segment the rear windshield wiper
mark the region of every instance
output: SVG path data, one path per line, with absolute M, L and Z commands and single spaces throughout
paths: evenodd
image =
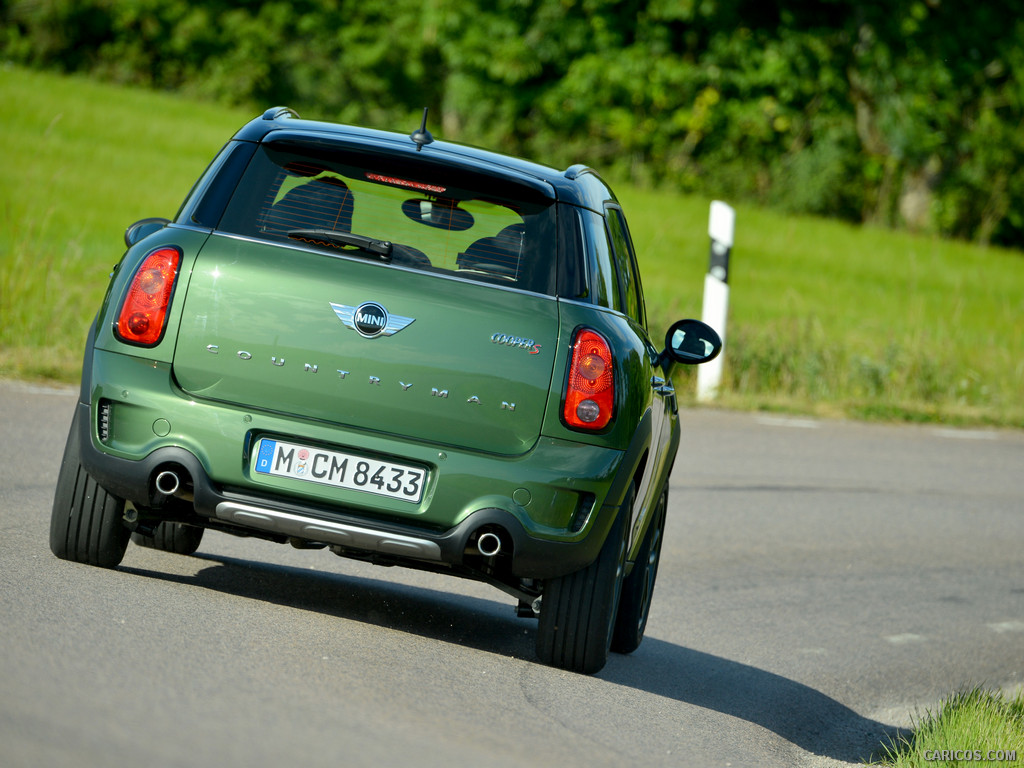
M 351 246 L 386 263 L 391 263 L 392 243 L 345 231 L 318 229 L 297 229 L 288 232 L 288 238 L 340 246 Z

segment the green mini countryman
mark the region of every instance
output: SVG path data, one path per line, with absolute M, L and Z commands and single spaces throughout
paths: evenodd
M 119 565 L 129 542 L 190 555 L 208 529 L 319 549 L 374 563 L 419 568 L 488 582 L 517 600 L 520 615 L 539 618 L 535 646 L 542 662 L 587 674 L 603 668 L 610 650 L 628 654 L 640 645 L 650 608 L 666 515 L 668 480 L 680 438 L 671 368 L 713 359 L 722 345 L 712 328 L 687 319 L 669 327 L 663 349 L 648 332 L 639 273 L 623 211 L 601 177 L 582 165 L 562 171 L 491 152 L 434 140 L 424 124 L 410 136 L 306 120 L 278 107 L 245 125 L 224 147 L 191 191 L 173 221 L 147 218 L 127 229 L 125 251 L 87 338 L 81 388 L 55 491 L 50 533 L 51 550 L 60 558 L 107 567 Z

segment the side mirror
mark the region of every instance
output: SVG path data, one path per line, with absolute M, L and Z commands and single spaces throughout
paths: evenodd
M 161 229 L 171 222 L 168 219 L 159 217 L 151 217 L 142 219 L 134 223 L 126 229 L 124 236 L 125 243 L 129 248 L 146 237 Z
M 715 330 L 703 322 L 692 319 L 684 319 L 676 322 L 670 327 L 666 335 L 666 348 L 660 357 L 663 359 L 667 358 L 679 363 L 690 365 L 702 364 L 711 361 L 720 353 L 722 346 L 721 338 Z

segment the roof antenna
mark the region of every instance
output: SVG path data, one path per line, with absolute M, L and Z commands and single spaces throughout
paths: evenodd
M 434 141 L 434 138 L 426 128 L 428 109 L 424 107 L 421 127 L 410 135 L 411 140 L 417 144 L 417 151 L 421 151 L 424 146 Z

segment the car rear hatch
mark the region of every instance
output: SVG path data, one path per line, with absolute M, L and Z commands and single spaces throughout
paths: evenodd
M 233 236 L 214 235 L 200 252 L 189 281 L 173 366 L 178 385 L 194 396 L 428 442 L 508 455 L 526 452 L 538 438 L 552 375 L 559 325 L 557 300 L 544 296 L 304 248 L 257 242 Z
M 218 229 L 199 253 L 189 280 L 173 367 L 179 385 L 192 395 L 426 442 L 510 455 L 526 452 L 538 439 L 553 370 L 559 328 L 558 303 L 554 298 L 556 225 L 554 192 L 544 181 L 439 150 L 419 153 L 410 145 L 353 144 L 284 133 L 258 147 L 221 218 Z

